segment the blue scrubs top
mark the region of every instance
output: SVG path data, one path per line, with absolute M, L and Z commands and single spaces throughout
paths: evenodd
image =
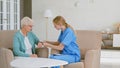
M 63 32 L 62 30 L 58 39 L 58 41 L 64 45 L 64 47 L 62 51 L 62 54 L 68 55 L 72 55 L 76 56 L 76 62 L 79 62 L 81 57 L 80 55 L 80 51 L 78 45 L 76 41 L 76 37 L 73 30 L 72 29 L 68 27 L 69 28 L 66 28 Z

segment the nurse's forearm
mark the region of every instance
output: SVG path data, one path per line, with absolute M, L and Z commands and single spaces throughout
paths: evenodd
M 57 42 L 49 41 L 45 41 L 48 43 L 54 45 L 59 45 L 60 43 L 56 41 Z
M 60 44 L 60 45 L 57 46 L 53 45 L 49 45 L 49 47 L 57 50 L 63 50 L 64 46 Z

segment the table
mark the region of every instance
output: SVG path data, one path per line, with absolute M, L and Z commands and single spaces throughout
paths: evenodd
M 120 34 L 116 33 L 118 32 L 114 32 L 112 33 L 102 33 L 102 48 L 101 46 L 102 49 L 115 50 L 120 50 L 120 41 L 119 43 L 120 39 Z
M 68 62 L 60 60 L 53 59 L 47 58 L 39 58 L 25 57 L 16 57 L 15 60 L 14 60 L 9 64 L 13 67 L 18 68 L 37 68 L 48 67 L 59 66 L 68 64 Z
M 120 58 L 101 58 L 101 67 L 99 68 L 120 68 Z
M 100 57 L 101 61 L 101 67 L 99 68 L 120 68 L 120 50 L 101 50 L 101 59 Z

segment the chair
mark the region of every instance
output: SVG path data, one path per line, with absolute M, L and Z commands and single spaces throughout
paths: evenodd
M 98 31 L 83 30 L 76 30 L 77 40 L 77 42 L 81 51 L 81 62 L 74 63 L 66 65 L 64 68 L 100 68 L 100 57 L 101 43 L 102 36 L 100 32 Z
M 13 59 L 14 61 L 14 56 L 12 51 L 13 45 L 13 37 L 16 31 L 17 30 L 2 30 L 4 31 L 0 31 L 0 68 L 12 68 L 10 65 L 10 63 Z M 39 49 L 38 52 L 40 49 L 40 52 L 39 52 L 38 53 L 36 48 L 36 51 L 38 55 L 38 56 L 43 57 L 47 57 L 48 51 L 47 53 L 47 48 L 43 48 Z
M 0 31 L 0 68 L 11 68 L 10 63 L 14 58 L 12 51 L 9 49 L 13 49 L 12 48 L 13 43 L 12 45 L 13 40 L 13 36 L 16 31 L 17 30 L 7 30 L 3 31 Z

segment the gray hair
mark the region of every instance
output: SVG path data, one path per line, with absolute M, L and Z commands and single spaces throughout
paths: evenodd
M 24 17 L 21 21 L 21 28 L 23 28 L 23 26 L 32 24 L 33 26 L 33 20 L 32 19 L 28 17 Z

